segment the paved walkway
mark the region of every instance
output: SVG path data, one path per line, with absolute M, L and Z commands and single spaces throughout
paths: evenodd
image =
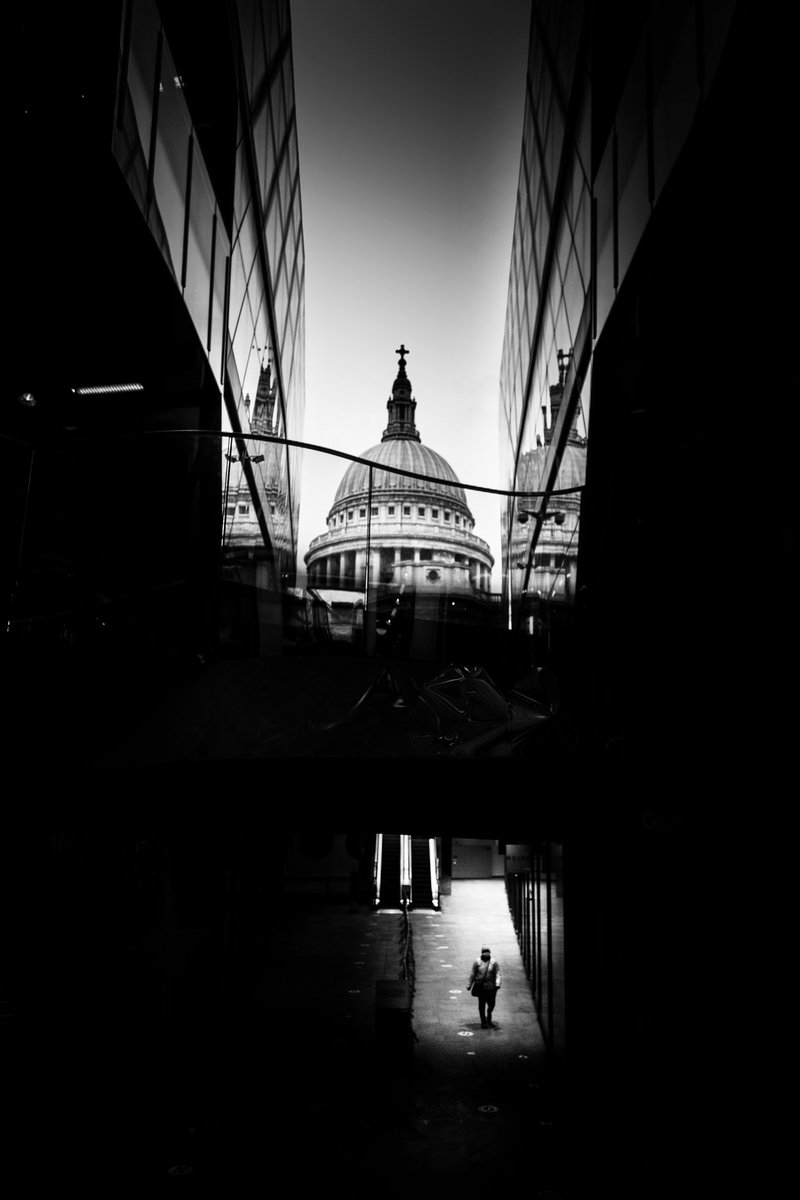
M 544 1047 L 501 880 L 454 881 L 438 912 L 420 910 L 410 913 L 414 971 L 411 1055 L 383 1051 L 375 1035 L 375 993 L 378 980 L 397 980 L 402 968 L 403 915 L 399 910 L 373 911 L 332 904 L 287 906 L 280 933 L 280 961 L 293 990 L 287 1020 L 277 1017 L 273 1033 L 292 1068 L 280 1074 L 282 1108 L 273 1107 L 267 1120 L 272 1128 L 278 1120 L 287 1138 L 306 1128 L 308 1155 L 293 1159 L 293 1181 L 299 1192 L 326 1178 L 343 1178 L 382 1197 L 407 1196 L 409 1187 L 423 1188 L 434 1180 L 470 1187 L 478 1173 L 488 1172 L 493 1185 L 526 1184 L 531 1195 L 561 1197 L 557 1182 L 563 1171 L 560 1124 L 552 1110 L 547 1087 Z M 465 988 L 471 965 L 485 940 L 501 964 L 502 984 L 495 1013 L 496 1029 L 481 1029 L 476 1002 Z M 265 1015 L 281 1004 L 267 976 L 257 1002 Z

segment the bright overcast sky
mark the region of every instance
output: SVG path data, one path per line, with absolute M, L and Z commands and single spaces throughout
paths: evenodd
M 380 442 L 401 343 L 408 347 L 407 371 L 417 403 L 416 422 L 423 442 L 446 458 L 463 483 L 500 488 L 498 445 L 499 376 L 522 132 L 530 9 L 527 0 L 291 0 L 293 51 L 306 263 L 306 407 L 303 440 L 358 455 Z M 347 461 L 306 452 L 301 486 L 300 563 L 311 539 L 325 530 L 325 520 Z M 496 559 L 492 589 L 500 590 L 499 499 L 467 492 L 478 534 L 488 542 Z

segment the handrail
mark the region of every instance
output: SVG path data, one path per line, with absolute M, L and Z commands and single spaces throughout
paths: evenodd
M 220 440 L 224 438 L 246 441 L 269 442 L 323 453 L 342 458 L 374 468 L 377 464 L 372 460 L 329 447 L 275 435 L 189 428 L 170 429 L 129 430 L 114 435 L 118 437 L 138 437 L 189 434 L 195 437 L 206 437 Z M 517 491 L 459 482 L 456 486 L 463 489 L 512 498 L 523 498 L 565 495 L 584 491 L 584 485 L 561 489 L 554 488 L 544 491 Z M 442 478 L 392 466 L 383 468 L 389 473 L 441 484 Z M 70 435 L 70 441 L 91 438 L 91 434 L 74 433 Z
M 435 842 L 435 838 L 428 838 L 432 901 L 434 908 L 439 908 L 439 862 L 436 853 Z
M 383 835 L 379 832 L 376 836 L 373 883 L 374 889 L 373 902 L 376 907 L 379 903 L 380 899 L 381 875 L 383 840 Z
M 402 918 L 403 926 L 402 940 L 403 950 L 401 960 L 401 977 L 404 981 L 411 982 L 413 988 L 414 971 L 412 942 L 413 936 L 412 927 L 407 906 L 404 906 Z

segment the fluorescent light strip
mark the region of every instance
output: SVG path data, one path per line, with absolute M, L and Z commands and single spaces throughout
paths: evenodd
M 74 394 L 83 395 L 93 395 L 144 391 L 143 385 L 139 383 L 128 383 L 100 386 L 79 387 L 71 389 Z

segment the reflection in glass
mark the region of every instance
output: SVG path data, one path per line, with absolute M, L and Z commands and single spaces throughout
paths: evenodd
M 493 559 L 487 544 L 473 532 L 475 523 L 463 488 L 448 461 L 422 443 L 415 421 L 416 404 L 405 368 L 405 348 L 401 346 L 399 367 L 388 406 L 389 419 L 381 442 L 364 451 L 343 473 L 327 518 L 328 531 L 314 538 L 305 556 L 309 585 L 332 603 L 343 603 L 351 612 L 360 592 L 362 605 L 372 621 L 366 628 L 367 648 L 385 647 L 395 653 L 429 657 L 438 638 L 437 625 L 486 620 L 491 611 L 490 578 Z

